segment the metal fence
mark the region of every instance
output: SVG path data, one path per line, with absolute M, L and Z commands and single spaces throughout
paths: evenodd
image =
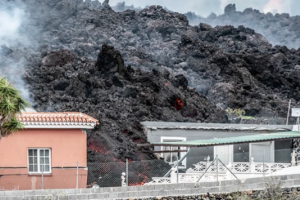
M 29 173 L 27 166 L 0 167 L 0 190 L 13 190 L 36 189 L 61 189 L 76 188 L 99 187 L 120 187 L 123 183 L 126 186 L 134 186 L 148 184 L 156 179 L 161 181 L 163 176 L 166 182 L 170 180 L 172 168 L 175 168 L 176 173 L 180 174 L 189 173 L 204 173 L 209 165 L 211 165 L 209 172 L 216 172 L 216 164 L 211 162 L 217 157 L 213 154 L 199 156 L 191 155 L 186 156 L 177 167 L 177 158 L 168 159 L 164 158 L 157 160 L 146 160 L 138 161 L 126 160 L 126 162 L 119 161 L 100 163 L 87 163 L 87 166 L 80 166 L 76 163 L 66 164 L 62 164 L 55 166 L 51 165 L 51 172 Z M 223 154 L 217 156 L 233 173 L 268 173 L 288 167 L 292 165 L 292 149 L 283 149 L 270 152 L 255 151 L 230 154 Z M 220 166 L 220 173 L 226 168 Z M 126 174 L 122 178 L 122 173 Z
M 271 156 L 267 155 L 270 152 L 257 151 L 253 151 L 251 154 L 248 152 L 237 153 L 233 154 L 234 158 L 233 159 L 234 162 L 250 162 L 250 156 L 254 158 L 258 158 L 261 160 L 263 157 L 264 152 L 265 154 L 266 161 Z M 279 150 L 275 150 L 273 154 L 274 154 L 274 162 L 281 163 L 287 163 L 291 162 L 291 157 L 292 149 L 283 149 Z
M 176 173 L 187 173 L 203 173 L 208 165 L 217 157 L 213 153 L 206 156 L 186 156 L 185 159 L 180 162 L 177 169 L 176 162 L 177 158 L 170 159 L 152 160 L 132 161 L 128 160 L 125 162 L 97 163 L 89 163 L 88 166 L 89 171 L 88 176 L 88 184 L 92 185 L 96 185 L 100 187 L 117 187 L 122 185 L 122 180 L 121 176 L 124 171 L 125 175 L 125 184 L 129 186 L 143 185 L 161 177 L 165 177 L 170 178 L 170 174 L 172 167 L 176 167 Z M 264 152 L 259 150 L 250 152 L 246 152 L 230 154 L 222 154 L 217 156 L 224 165 L 229 166 L 231 171 L 235 173 L 250 173 L 251 167 L 254 167 L 252 173 L 274 172 L 281 169 L 291 166 L 292 159 L 291 157 L 292 149 L 284 149 L 280 150 L 276 150 L 272 152 Z M 214 171 L 215 166 L 213 163 L 210 172 Z M 175 162 L 170 162 L 170 160 L 175 160 Z
M 135 161 L 131 161 L 127 159 L 126 162 L 122 162 L 118 161 L 119 162 L 99 163 L 88 163 L 88 170 L 89 168 L 88 177 L 88 183 L 91 187 L 93 185 L 97 185 L 100 187 L 117 187 L 121 186 L 121 181 L 122 183 L 121 176 L 124 171 L 126 178 L 126 185 L 131 186 L 143 185 L 144 184 L 151 181 L 153 177 L 160 177 L 165 175 L 171 168 L 171 166 L 163 160 L 151 160 Z

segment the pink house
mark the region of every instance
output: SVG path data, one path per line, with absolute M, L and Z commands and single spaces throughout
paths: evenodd
M 85 188 L 87 183 L 87 144 L 86 129 L 92 129 L 98 124 L 97 120 L 85 114 L 75 112 L 53 113 L 43 113 L 34 112 L 30 113 L 23 113 L 17 117 L 24 124 L 25 129 L 11 135 L 0 140 L 0 190 L 6 190 L 17 189 L 21 190 L 34 189 L 41 189 L 41 185 L 45 189 L 76 188 Z M 43 185 L 41 182 L 43 178 Z

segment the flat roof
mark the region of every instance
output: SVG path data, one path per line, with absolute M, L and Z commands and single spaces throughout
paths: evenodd
M 162 122 L 146 121 L 140 123 L 147 129 L 176 129 L 197 130 L 243 130 L 264 131 L 262 130 L 269 131 L 292 131 L 293 129 L 293 125 L 268 125 L 246 124 L 233 124 L 211 123 L 195 123 L 175 122 Z
M 179 142 L 167 142 L 153 143 L 149 145 L 154 146 L 175 146 L 194 147 L 202 147 L 213 146 L 228 145 L 233 144 L 250 143 L 254 143 L 268 141 L 280 140 L 287 139 L 291 139 L 300 138 L 300 132 L 298 131 L 290 131 L 288 132 L 284 132 L 268 133 L 255 135 L 239 136 L 235 137 L 219 138 L 200 140 L 187 141 Z

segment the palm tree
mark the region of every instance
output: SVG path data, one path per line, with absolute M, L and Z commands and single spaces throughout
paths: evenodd
M 3 77 L 1 78 L 0 79 L 0 139 L 13 133 L 13 132 L 17 132 L 18 130 L 23 128 L 23 127 L 22 123 L 17 120 L 16 115 L 20 113 L 21 113 L 22 110 L 25 110 L 25 107 L 29 104 L 23 100 L 19 95 L 20 92 L 14 88 L 13 87 L 11 83 L 4 77 Z

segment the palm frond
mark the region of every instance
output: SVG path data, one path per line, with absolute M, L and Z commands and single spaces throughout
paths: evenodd
M 9 99 L 5 98 L 1 103 L 0 101 L 0 112 L 3 116 L 8 115 L 11 113 L 16 113 L 16 108 L 13 102 L 12 103 Z
M 14 88 L 10 82 L 4 77 L 0 77 L 0 130 L 1 136 L 7 136 L 11 134 L 12 132 L 16 132 L 20 129 L 24 128 L 23 124 L 18 121 L 16 117 L 16 115 L 26 108 L 29 104 L 20 97 L 20 92 Z
M 12 120 L 3 124 L 3 130 L 6 132 L 12 133 L 13 132 L 18 132 L 19 130 L 24 128 L 24 125 L 20 122 L 14 117 L 11 119 Z

